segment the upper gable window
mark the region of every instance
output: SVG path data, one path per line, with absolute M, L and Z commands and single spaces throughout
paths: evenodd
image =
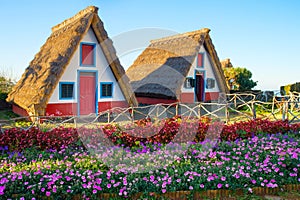
M 197 60 L 197 67 L 204 67 L 204 53 L 198 53 Z
M 81 43 L 80 46 L 80 66 L 95 66 L 95 50 L 96 52 L 95 44 L 91 43 Z

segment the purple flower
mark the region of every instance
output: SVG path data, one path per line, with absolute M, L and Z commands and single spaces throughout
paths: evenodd
M 297 173 L 290 173 L 289 175 L 292 177 L 297 176 Z
M 218 183 L 217 186 L 217 188 L 220 188 L 218 189 L 222 188 L 222 184 L 220 183 Z
M 4 193 L 4 191 L 6 186 L 4 185 L 5 186 L 0 186 L 0 195 L 3 195 Z
M 111 188 L 111 184 L 107 184 L 107 188 Z
M 204 188 L 204 184 L 200 184 L 200 188 Z
M 0 184 L 4 184 L 8 182 L 8 179 L 7 178 L 3 178 L 0 180 Z
M 166 189 L 162 189 L 162 193 L 166 193 Z
M 46 197 L 47 195 L 49 197 L 51 194 L 48 190 L 46 193 Z
M 193 186 L 189 186 L 189 190 L 193 190 Z

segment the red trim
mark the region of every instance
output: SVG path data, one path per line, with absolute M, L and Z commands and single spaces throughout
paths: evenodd
M 24 109 L 20 107 L 17 105 L 13 104 L 12 108 L 13 112 L 21 116 L 29 116 L 28 112 Z
M 110 102 L 98 102 L 98 112 L 102 112 L 108 110 L 112 108 L 119 107 L 124 108 L 128 107 L 128 105 L 126 101 L 112 101 Z
M 52 116 L 50 115 L 57 116 L 64 116 L 77 115 L 77 103 L 56 103 L 54 104 L 49 104 L 47 105 L 45 114 L 48 116 Z
M 142 104 L 161 104 L 159 103 L 164 104 L 170 104 L 176 102 L 177 102 L 177 100 L 171 99 L 161 99 L 157 98 L 141 97 L 137 97 L 137 101 Z
M 208 92 L 206 93 L 205 94 L 205 101 L 207 101 L 218 100 L 219 96 L 219 92 Z
M 180 100 L 181 103 L 194 103 L 194 97 L 195 99 L 194 93 L 181 93 Z

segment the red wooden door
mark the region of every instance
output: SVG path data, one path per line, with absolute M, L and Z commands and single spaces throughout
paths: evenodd
M 196 101 L 200 102 L 204 100 L 204 75 L 202 74 L 197 74 L 196 77 L 195 91 L 196 95 Z
M 95 113 L 96 111 L 96 107 L 95 109 L 96 103 L 96 85 L 95 87 L 96 81 L 95 74 L 93 73 L 80 73 L 80 91 L 79 89 L 80 95 L 79 93 L 80 98 L 79 111 L 80 115 L 87 115 L 91 113 Z

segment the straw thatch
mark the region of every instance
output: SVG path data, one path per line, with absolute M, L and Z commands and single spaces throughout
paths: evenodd
M 151 41 L 151 44 L 143 51 L 126 72 L 136 96 L 145 97 L 176 99 L 179 99 L 182 85 L 202 45 L 204 45 L 209 55 L 210 60 L 212 64 L 214 73 L 221 92 L 228 92 L 223 71 L 218 57 L 209 35 L 210 30 L 206 28 L 195 31 L 155 40 Z
M 50 98 L 53 92 L 76 50 L 78 47 L 82 38 L 86 34 L 90 27 L 92 28 L 116 79 L 129 105 L 137 105 L 137 102 L 129 85 L 129 81 L 125 74 L 125 71 L 121 65 L 116 55 L 116 52 L 111 41 L 108 37 L 107 33 L 104 28 L 103 24 L 98 15 L 98 8 L 93 6 L 89 6 L 72 17 L 53 27 L 52 29 L 52 33 L 35 57 L 30 63 L 21 78 L 8 96 L 7 101 L 15 103 L 24 109 L 30 114 L 35 115 L 44 115 L 45 109 Z

